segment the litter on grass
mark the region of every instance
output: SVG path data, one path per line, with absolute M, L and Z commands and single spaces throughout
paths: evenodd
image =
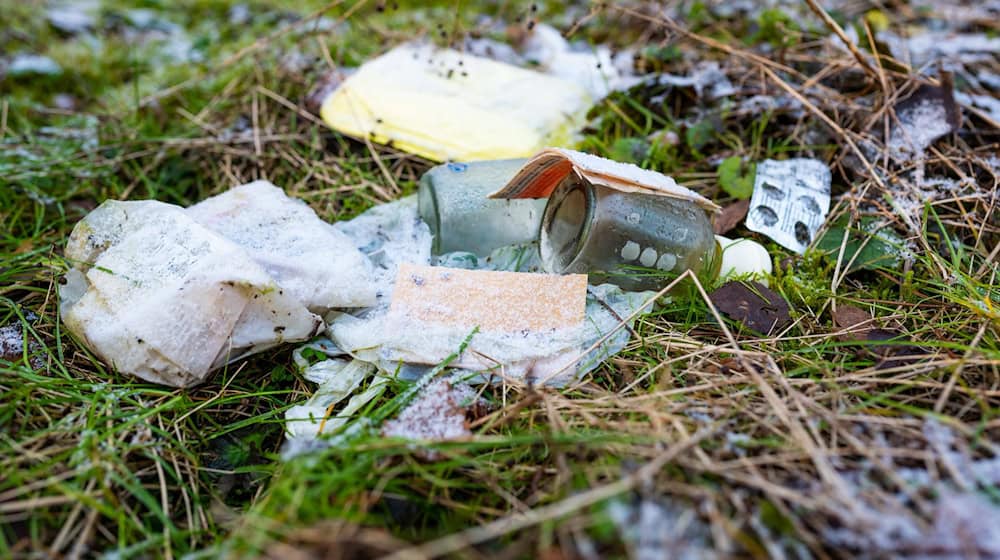
M 794 158 L 786 160 L 765 160 L 757 165 L 753 191 L 745 226 L 752 231 L 763 233 L 784 247 L 802 255 L 815 238 L 829 211 L 831 196 L 831 173 L 828 167 L 816 159 Z
M 537 67 L 540 71 L 578 85 L 586 90 L 594 101 L 598 101 L 614 91 L 625 90 L 641 82 L 641 78 L 635 76 L 633 70 L 634 52 L 628 48 L 614 52 L 605 45 L 582 45 L 575 47 L 568 42 L 559 30 L 547 24 L 542 23 L 534 26 L 522 46 L 524 61 Z
M 533 332 L 547 332 L 569 328 L 577 328 L 583 322 L 587 280 L 586 275 L 543 275 L 517 272 L 481 271 L 404 264 L 399 270 L 389 315 L 390 322 L 398 324 L 408 321 L 422 322 L 428 330 L 441 329 L 469 330 L 476 328 L 489 332 L 502 332 L 523 335 Z
M 282 190 L 265 181 L 257 181 L 235 188 L 190 207 L 185 213 L 203 226 L 243 247 L 254 261 L 261 265 L 281 287 L 313 312 L 321 314 L 333 308 L 369 307 L 375 303 L 375 291 L 371 286 L 371 265 L 355 247 L 348 237 L 320 219 L 306 204 L 286 196 Z
M 427 326 L 392 312 L 396 279 L 413 276 L 411 265 L 460 266 L 465 269 L 511 272 L 541 272 L 537 243 L 499 248 L 484 258 L 465 252 L 455 252 L 433 257 L 430 250 L 432 242 L 429 232 L 419 218 L 414 196 L 376 207 L 353 220 L 337 224 L 365 254 L 376 256 L 386 267 L 375 283 L 376 291 L 385 295 L 376 306 L 357 312 L 328 315 L 328 334 L 335 345 L 356 358 L 379 364 L 382 371 L 394 372 L 400 362 L 435 364 L 456 351 L 460 342 L 471 333 L 473 326 L 438 328 L 432 335 Z M 467 350 L 453 362 L 454 367 L 488 371 L 483 377 L 529 383 L 567 368 L 545 384 L 561 385 L 584 374 L 621 349 L 628 340 L 628 331 L 622 330 L 579 360 L 575 367 L 566 368 L 566 363 L 580 356 L 584 350 L 621 325 L 623 319 L 635 313 L 653 294 L 644 292 L 625 292 L 613 285 L 589 286 L 586 292 L 585 320 L 575 328 L 550 329 L 544 334 L 529 331 L 520 337 L 512 337 L 509 332 L 482 329 L 471 338 Z M 422 224 L 416 236 L 397 229 L 396 224 Z M 528 277 L 532 281 L 547 277 L 535 274 Z
M 365 138 L 438 161 L 468 161 L 528 157 L 546 146 L 571 144 L 574 133 L 581 127 L 592 98 L 585 89 L 570 81 L 495 61 L 429 45 L 405 44 L 365 63 L 322 102 L 321 117 L 331 128 L 355 138 Z
M 313 340 L 294 354 L 305 378 L 319 385 L 313 396 L 286 411 L 290 455 L 317 447 L 319 436 L 349 430 L 348 421 L 384 391 L 390 378 L 423 379 L 418 397 L 434 400 L 430 373 L 444 363 L 463 376 L 447 386 L 447 394 L 466 391 L 465 385 L 500 382 L 561 386 L 579 379 L 625 347 L 634 318 L 651 309 L 655 292 L 598 282 L 601 274 L 568 274 L 547 274 L 535 234 L 488 251 L 468 240 L 478 254 L 464 250 L 437 254 L 432 249 L 451 213 L 468 214 L 468 207 L 498 205 L 503 219 L 511 204 L 535 201 L 486 198 L 493 191 L 512 197 L 544 197 L 570 176 L 594 182 L 619 195 L 687 205 L 686 214 L 700 218 L 715 261 L 721 246 L 724 275 L 752 275 L 770 271 L 769 257 L 757 243 L 714 238 L 705 211 L 717 208 L 711 202 L 662 175 L 578 152 L 547 149 L 528 162 L 482 162 L 464 167 L 487 172 L 456 173 L 441 165 L 425 183 L 468 199 L 432 203 L 433 229 L 420 217 L 427 207 L 414 196 L 376 207 L 350 221 L 328 225 L 304 204 L 264 180 L 239 186 L 186 209 L 153 201 L 104 203 L 75 227 L 65 253 L 73 266 L 60 293 L 62 314 L 68 329 L 115 370 L 181 388 L 201 382 L 212 371 L 238 359 L 285 342 Z M 397 436 L 412 433 L 404 417 L 384 430 Z M 651 266 L 664 259 L 639 251 L 634 259 Z M 458 412 L 448 412 L 449 433 L 459 433 Z M 306 348 L 325 357 L 314 364 L 306 358 Z M 643 217 L 625 220 L 639 228 Z M 448 172 L 449 187 L 436 175 Z M 657 290 L 669 281 L 661 277 L 654 286 Z M 514 219 L 508 230 L 525 226 Z M 462 189 L 466 180 L 478 189 Z M 325 328 L 326 338 L 313 338 Z M 451 247 L 461 247 L 459 235 Z
M 115 369 L 150 381 L 180 387 L 197 384 L 211 372 L 235 360 L 283 343 L 307 340 L 322 330 L 323 320 L 311 311 L 370 305 L 376 301 L 370 264 L 347 237 L 320 220 L 303 202 L 286 197 L 281 190 L 263 181 L 239 187 L 187 209 L 154 201 L 106 202 L 75 226 L 64 253 L 73 266 L 60 293 L 62 315 L 70 331 Z
M 546 198 L 569 176 L 576 175 L 595 185 L 603 186 L 627 193 L 651 194 L 691 201 L 706 210 L 714 212 L 720 209 L 718 205 L 699 194 L 678 184 L 671 178 L 663 174 L 641 168 L 633 164 L 614 161 L 574 150 L 555 148 L 547 148 L 533 155 L 507 184 L 488 196 L 499 199 Z
M 500 185 L 506 184 L 525 163 L 524 159 L 443 164 L 430 169 L 421 179 L 418 194 L 420 216 L 428 225 L 434 238 L 433 250 L 435 254 L 464 251 L 484 257 L 500 247 L 531 242 L 536 239 L 546 202 L 542 199 L 497 200 L 486 197 Z
M 467 39 L 462 52 L 421 43 L 404 44 L 363 64 L 355 71 L 339 71 L 332 87 L 322 87 L 321 116 L 331 128 L 348 135 L 392 146 L 436 161 L 472 161 L 527 157 L 547 146 L 572 146 L 589 107 L 612 92 L 629 88 L 643 82 L 633 71 L 634 51 L 626 49 L 613 52 L 608 46 L 573 45 L 555 28 L 543 23 L 535 25 L 516 47 L 488 39 Z M 698 87 L 708 78 L 699 77 Z

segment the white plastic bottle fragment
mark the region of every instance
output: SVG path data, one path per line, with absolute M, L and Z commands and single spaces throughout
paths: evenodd
M 773 269 L 770 255 L 764 247 L 755 241 L 744 238 L 730 239 L 716 234 L 716 238 L 722 250 L 722 261 L 718 278 L 724 280 L 746 275 L 750 275 L 765 285 L 769 285 L 766 276 L 771 274 Z

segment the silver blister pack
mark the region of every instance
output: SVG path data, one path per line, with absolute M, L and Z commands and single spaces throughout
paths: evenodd
M 782 161 L 766 160 L 757 165 L 755 182 L 746 224 L 748 229 L 766 235 L 784 247 L 801 254 L 813 241 L 829 210 L 831 191 L 831 174 L 829 168 L 817 159 L 797 158 Z

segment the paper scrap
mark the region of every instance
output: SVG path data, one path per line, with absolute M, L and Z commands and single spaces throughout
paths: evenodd
M 119 371 L 150 381 L 180 387 L 201 383 L 211 371 L 240 358 L 283 343 L 311 339 L 324 325 L 318 314 L 332 308 L 372 305 L 377 302 L 372 265 L 349 236 L 324 223 L 306 204 L 290 198 L 272 184 L 260 181 L 235 188 L 187 209 L 154 201 L 105 202 L 75 226 L 64 255 L 73 265 L 60 292 L 62 316 L 71 332 L 107 363 Z
M 376 300 L 370 263 L 347 236 L 319 218 L 315 212 L 300 200 L 288 197 L 281 189 L 266 181 L 256 181 L 232 189 L 187 208 L 186 213 L 200 224 L 243 247 L 275 280 L 314 313 L 323 313 L 332 308 L 372 306 Z
M 416 320 L 441 326 L 504 332 L 540 331 L 577 326 L 583 322 L 587 289 L 587 275 L 553 275 L 459 269 L 405 264 L 400 267 L 389 313 L 389 320 Z
M 154 201 L 117 202 L 108 200 L 75 226 L 64 254 L 73 265 L 60 292 L 62 316 L 69 330 L 114 369 L 154 382 L 180 387 L 198 384 L 211 371 L 251 353 L 262 351 L 285 341 L 300 341 L 314 336 L 322 327 L 322 320 L 282 288 L 241 247 L 198 224 L 179 207 Z

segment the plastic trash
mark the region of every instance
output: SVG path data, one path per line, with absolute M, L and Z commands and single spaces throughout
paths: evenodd
M 428 45 L 405 44 L 365 63 L 322 102 L 320 116 L 332 128 L 350 136 L 369 139 L 438 161 L 472 161 L 527 157 L 547 146 L 570 145 L 575 132 L 581 127 L 592 99 L 585 89 L 573 82 L 488 59 Z
M 721 280 L 742 277 L 752 277 L 766 286 L 769 284 L 766 275 L 770 275 L 773 271 L 771 256 L 763 246 L 752 240 L 741 238 L 732 239 L 719 235 L 715 236 L 721 250 L 721 260 L 719 274 Z
M 801 255 L 815 238 L 829 211 L 831 192 L 831 172 L 825 164 L 815 159 L 794 158 L 786 160 L 765 160 L 757 165 L 753 192 L 745 225 L 752 231 L 765 234 L 781 245 Z
M 527 199 L 511 200 L 486 198 L 499 185 L 506 184 L 525 163 L 525 159 L 462 163 L 451 163 L 434 167 L 422 176 L 418 193 L 419 215 L 428 225 L 434 237 L 433 250 L 435 254 L 462 251 L 485 257 L 498 247 L 529 242 L 536 240 L 546 201 Z
M 431 236 L 417 214 L 415 197 L 409 197 L 396 202 L 378 206 L 352 220 L 336 224 L 377 265 L 375 288 L 381 296 L 377 305 L 369 309 L 328 315 L 328 335 L 335 345 L 356 359 L 378 364 L 380 371 L 407 376 L 412 364 L 427 363 L 436 364 L 453 353 L 471 332 L 472 328 L 448 329 L 447 337 L 434 337 L 424 326 L 411 321 L 396 321 L 390 315 L 390 308 L 395 297 L 394 284 L 401 268 L 408 266 L 463 262 L 470 269 L 512 271 L 540 270 L 537 243 L 503 246 L 482 259 L 468 253 L 450 253 L 434 257 L 430 253 Z M 632 315 L 650 300 L 652 292 L 626 292 L 611 284 L 586 287 L 585 321 L 577 329 L 558 329 L 517 340 L 504 333 L 480 332 L 473 336 L 467 352 L 451 365 L 477 371 L 500 369 L 506 378 L 523 382 L 545 379 L 545 385 L 560 386 L 579 378 L 622 349 L 629 340 L 629 330 L 621 328 L 622 319 Z M 511 307 L 510 313 L 529 315 L 528 309 Z M 541 275 L 531 275 L 532 280 Z
M 283 191 L 267 181 L 256 181 L 232 189 L 188 208 L 186 213 L 201 224 L 244 248 L 281 286 L 313 312 L 321 314 L 333 308 L 374 306 L 376 294 L 370 280 L 372 274 L 370 262 L 355 248 L 349 238 L 322 220 L 304 202 L 287 197 Z

